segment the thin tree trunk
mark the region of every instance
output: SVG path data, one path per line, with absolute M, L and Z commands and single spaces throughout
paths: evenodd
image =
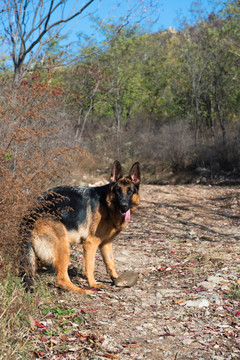
M 83 122 L 81 129 L 81 132 L 80 130 L 80 126 L 81 120 L 82 108 L 79 113 L 78 123 L 78 127 L 76 133 L 75 138 L 79 138 L 79 142 L 80 141 L 83 134 L 88 117 L 90 113 L 93 108 L 94 102 L 93 103 L 94 97 L 98 89 L 100 82 L 100 80 L 99 79 L 93 91 L 92 92 L 90 100 L 90 104 L 88 109 L 84 117 Z M 79 135 L 79 131 L 80 131 L 80 133 Z
M 226 120 L 220 105 L 218 102 L 217 106 L 218 116 L 220 125 L 222 132 L 222 140 L 224 147 L 226 144 Z
M 116 148 L 118 159 L 120 159 L 121 149 L 121 111 L 120 106 L 116 97 L 115 102 L 115 116 L 117 129 L 116 133 L 117 141 Z

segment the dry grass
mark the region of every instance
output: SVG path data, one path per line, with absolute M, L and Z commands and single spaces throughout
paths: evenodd
M 26 354 L 28 347 L 28 336 L 30 331 L 30 327 L 27 321 L 28 315 L 33 311 L 34 305 L 33 299 L 26 295 L 20 284 L 20 279 L 13 277 L 11 267 L 6 266 L 6 269 L 1 269 L 0 294 L 0 342 L 1 346 L 0 353 L 0 359 L 25 359 L 29 358 Z

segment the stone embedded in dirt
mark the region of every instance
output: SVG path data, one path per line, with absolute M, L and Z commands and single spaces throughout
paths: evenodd
M 207 299 L 203 298 L 202 299 L 194 300 L 189 300 L 182 304 L 180 305 L 183 305 L 191 307 L 196 307 L 201 308 L 210 306 L 209 305 L 209 301 Z
M 115 285 L 115 286 L 120 287 L 131 287 L 135 285 L 138 279 L 139 275 L 138 273 L 131 271 L 126 271 L 117 278 L 113 280 Z
M 227 285 L 225 284 L 221 286 L 221 290 L 224 291 L 229 291 L 230 289 L 231 288 Z
M 214 276 L 212 275 L 208 277 L 207 281 L 210 282 L 217 284 L 218 284 L 225 281 L 225 279 L 223 277 L 219 276 Z
M 184 345 L 191 345 L 194 340 L 189 338 L 185 338 L 187 339 L 183 339 L 182 342 Z
M 217 276 L 212 275 L 208 277 L 207 280 L 202 282 L 197 285 L 200 286 L 201 286 L 208 290 L 213 290 L 216 286 L 225 281 L 225 279 L 223 277 L 219 276 L 215 275 Z
M 207 290 L 213 290 L 216 286 L 216 284 L 212 282 L 204 281 L 200 283 L 199 282 L 198 286 L 201 286 Z
M 166 297 L 173 296 L 175 294 L 180 292 L 180 290 L 176 289 L 159 289 L 157 293 L 156 294 L 157 297 Z
M 218 305 L 222 304 L 221 303 L 221 300 L 219 296 L 217 295 L 219 294 L 213 294 L 210 299 L 210 301 L 217 304 Z

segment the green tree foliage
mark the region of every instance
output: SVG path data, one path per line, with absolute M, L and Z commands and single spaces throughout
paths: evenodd
M 189 145 L 189 153 L 194 153 L 193 160 L 199 158 L 198 153 L 204 146 L 209 148 L 221 143 L 221 153 L 227 153 L 230 139 L 228 130 L 239 121 L 240 111 L 239 103 L 240 97 L 239 77 L 240 73 L 240 8 L 238 0 L 234 0 L 223 4 L 221 11 L 204 18 L 201 11 L 194 9 L 194 14 L 196 21 L 194 25 L 185 23 L 184 28 L 178 31 L 171 29 L 151 34 L 144 32 L 140 26 L 117 26 L 111 22 L 101 27 L 101 41 L 90 46 L 82 46 L 77 55 L 79 60 L 65 68 L 55 69 L 55 75 L 48 84 L 52 86 L 61 86 L 65 95 L 64 109 L 70 118 L 74 132 L 74 139 L 79 144 L 87 137 L 91 138 L 91 146 L 106 144 L 110 138 L 118 156 L 126 150 L 127 155 L 138 156 L 140 145 L 146 150 L 146 146 L 142 134 L 148 132 L 148 136 L 155 141 L 151 148 L 155 150 L 149 155 L 156 159 L 160 158 L 162 149 L 159 144 L 163 143 L 163 132 L 169 133 L 165 138 L 173 139 L 174 129 L 178 142 L 181 126 L 186 130 L 184 135 L 192 138 L 182 142 Z M 56 38 L 44 48 L 44 60 L 47 66 L 58 57 L 65 56 L 61 51 L 61 44 Z M 185 163 L 186 148 L 181 159 L 181 164 Z M 199 160 L 194 166 L 208 162 Z M 99 29 L 100 20 L 94 20 Z M 43 70 L 40 81 L 46 74 Z M 175 156 L 174 165 L 178 161 Z M 138 137 L 143 140 L 137 142 Z
M 185 70 L 189 76 L 190 94 L 189 98 L 190 102 L 190 114 L 195 124 L 195 143 L 199 143 L 199 136 L 206 128 L 211 130 L 211 134 L 214 139 L 215 135 L 215 129 L 217 124 L 221 127 L 223 143 L 226 143 L 226 123 L 232 120 L 236 110 L 236 101 L 239 96 L 239 84 L 236 78 L 239 67 L 239 58 L 232 55 L 232 49 L 231 41 L 226 41 L 229 37 L 229 27 L 234 25 L 230 19 L 225 19 L 212 15 L 207 23 L 204 21 L 193 27 L 187 27 L 181 33 L 181 51 L 185 59 Z M 231 24 L 227 23 L 231 21 Z
M 135 104 L 141 95 L 141 64 L 139 60 L 138 52 L 140 47 L 141 37 L 137 27 L 132 27 L 122 29 L 118 34 L 114 25 L 108 25 L 103 29 L 105 37 L 104 45 L 104 50 L 101 54 L 99 59 L 101 68 L 103 69 L 105 74 L 103 87 L 108 93 L 107 99 L 104 110 L 106 115 L 113 115 L 117 125 L 122 122 L 126 123 L 129 119 L 131 113 L 134 109 Z

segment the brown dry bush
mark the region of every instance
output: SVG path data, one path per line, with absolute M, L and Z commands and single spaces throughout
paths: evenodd
M 240 123 L 236 122 L 227 126 L 227 134 L 225 143 L 222 139 L 222 135 L 219 131 L 213 140 L 205 139 L 204 140 L 201 145 L 198 146 L 196 153 L 196 164 L 199 166 L 203 166 L 210 169 L 213 175 L 215 175 L 227 173 L 240 174 L 240 144 L 239 140 L 240 136 Z
M 175 174 L 186 173 L 187 177 L 183 177 L 181 181 L 195 181 L 197 174 L 195 170 L 200 167 L 208 170 L 209 177 L 214 178 L 218 178 L 222 175 L 226 175 L 231 172 L 230 176 L 240 176 L 240 123 L 228 124 L 227 131 L 226 143 L 223 143 L 221 129 L 216 129 L 215 139 L 213 139 L 208 129 L 203 129 L 201 135 L 199 144 L 195 146 L 194 136 L 194 132 L 189 121 L 184 119 L 163 124 L 159 123 L 149 123 L 141 116 L 137 120 L 132 122 L 126 129 L 123 125 L 119 136 L 121 140 L 120 151 L 117 155 L 117 143 L 116 127 L 107 127 L 106 123 L 101 124 L 101 128 L 96 130 L 96 124 L 92 130 L 90 123 L 87 131 L 92 134 L 89 142 L 92 153 L 94 153 L 96 157 L 104 155 L 100 163 L 107 167 L 114 157 L 118 157 L 127 169 L 131 162 L 136 160 L 140 161 L 143 175 L 144 182 L 165 183 Z
M 12 88 L 9 82 L 2 83 L 0 98 L 0 210 L 0 253 L 6 261 L 10 260 L 14 262 L 14 257 L 17 253 L 18 245 L 18 235 L 19 225 L 26 209 L 30 207 L 39 195 L 53 185 L 61 182 L 64 175 L 72 169 L 74 163 L 87 155 L 84 151 L 66 142 L 66 125 L 58 123 L 56 108 L 62 104 L 62 90 L 49 85 L 48 81 L 41 81 L 35 77 L 22 82 L 20 89 Z
M 189 127 L 187 121 L 182 120 L 174 123 L 164 124 L 161 126 L 154 127 L 145 120 L 141 118 L 129 125 L 127 129 L 122 127 L 120 136 L 121 142 L 119 158 L 127 168 L 131 163 L 136 160 L 140 161 L 143 172 L 143 180 L 147 182 L 154 180 L 164 171 L 171 172 L 186 168 L 191 161 L 194 155 L 194 141 Z M 103 153 L 105 159 L 111 157 L 117 156 L 116 147 L 117 136 L 116 135 L 116 130 L 113 126 L 112 128 L 106 128 L 101 137 L 99 133 L 95 143 L 95 150 L 93 145 L 92 147 L 93 151 Z

